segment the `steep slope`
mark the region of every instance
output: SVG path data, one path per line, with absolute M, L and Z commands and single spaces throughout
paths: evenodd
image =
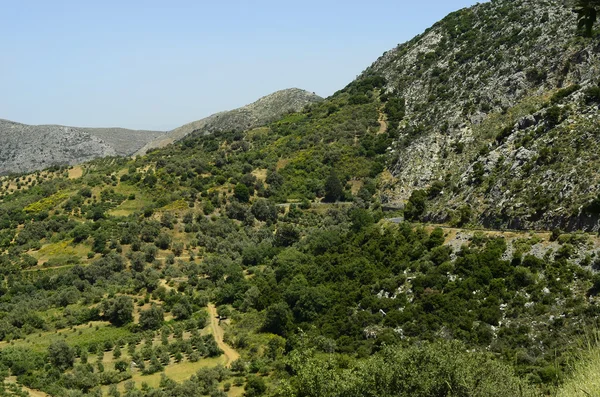
M 193 133 L 201 134 L 226 131 L 245 131 L 266 124 L 280 118 L 287 113 L 300 111 L 305 105 L 321 101 L 320 97 L 307 91 L 295 88 L 281 90 L 261 98 L 255 102 L 240 108 L 215 114 L 203 119 L 189 123 L 171 131 L 164 136 L 147 144 L 135 154 L 142 155 L 153 149 L 160 148 L 180 140 Z
M 42 169 L 53 165 L 74 164 L 85 162 L 98 157 L 121 155 L 130 155 L 150 140 L 164 134 L 163 132 L 149 131 L 138 131 L 116 128 L 83 128 L 53 125 L 43 125 L 33 126 L 0 119 L 0 174 L 27 172 Z
M 401 102 L 403 114 L 391 123 L 389 131 L 398 137 L 389 152 L 388 165 L 395 178 L 384 186 L 383 201 L 402 205 L 418 189 L 430 189 L 427 206 L 423 214 L 427 220 L 462 222 L 473 221 L 497 227 L 506 226 L 517 228 L 549 228 L 553 227 L 597 229 L 597 206 L 591 204 L 597 197 L 600 147 L 594 126 L 599 119 L 596 90 L 600 68 L 598 38 L 585 39 L 576 35 L 575 14 L 560 1 L 500 0 L 482 4 L 453 13 L 418 37 L 386 53 L 361 75 L 358 82 L 379 77 L 385 78 L 382 100 Z

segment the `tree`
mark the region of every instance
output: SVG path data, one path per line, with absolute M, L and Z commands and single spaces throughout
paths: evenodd
M 366 227 L 374 223 L 374 220 L 372 215 L 368 210 L 360 208 L 355 208 L 350 212 L 350 217 L 352 224 L 352 229 L 357 232 Z
M 121 326 L 133 321 L 133 308 L 134 310 L 133 300 L 127 296 L 121 295 L 116 298 L 106 301 L 104 301 L 102 306 L 104 313 L 104 317 L 107 318 L 110 323 L 116 326 Z
M 235 186 L 234 191 L 234 197 L 239 201 L 245 203 L 249 201 L 250 197 L 250 192 L 248 188 L 245 184 L 241 183 L 239 183 Z
M 343 195 L 343 187 L 335 171 L 332 170 L 330 174 L 325 183 L 325 188 L 324 202 L 335 202 L 339 200 Z
M 277 209 L 275 205 L 265 199 L 258 199 L 252 204 L 251 211 L 254 216 L 259 220 L 265 222 L 275 222 L 277 219 Z
M 141 311 L 140 315 L 139 324 L 142 329 L 158 329 L 162 324 L 164 320 L 164 313 L 162 308 L 158 306 L 153 304 L 148 310 Z
M 128 366 L 126 362 L 121 360 L 115 362 L 114 365 L 115 370 L 120 371 L 118 372 L 123 372 L 127 371 Z
M 277 230 L 275 235 L 274 244 L 281 247 L 288 247 L 298 241 L 300 236 L 298 231 L 291 225 L 287 224 L 282 224 Z
M 203 211 L 205 215 L 210 215 L 214 210 L 215 209 L 213 203 L 209 200 L 207 200 L 203 202 Z
M 161 233 L 157 238 L 155 241 L 155 245 L 159 248 L 163 250 L 167 250 L 170 246 L 172 241 L 170 235 L 166 233 Z
M 282 336 L 285 336 L 291 327 L 292 323 L 292 313 L 288 305 L 284 302 L 280 302 L 270 306 L 267 310 L 265 320 L 263 324 L 263 330 L 275 334 Z
M 57 340 L 52 343 L 48 348 L 48 357 L 52 365 L 57 368 L 63 371 L 73 366 L 75 355 L 74 351 L 65 341 L 61 340 Z
M 191 305 L 186 297 L 183 297 L 180 301 L 173 306 L 172 313 L 178 320 L 181 320 L 190 318 L 193 310 Z
M 90 227 L 86 224 L 80 224 L 73 229 L 71 233 L 73 240 L 74 243 L 78 243 L 83 241 L 85 240 L 90 236 L 91 232 Z
M 245 386 L 245 396 L 251 397 L 263 395 L 266 392 L 267 388 L 265 381 L 261 378 L 255 375 L 248 376 L 247 382 Z
M 423 190 L 416 190 L 412 192 L 410 197 L 404 209 L 404 215 L 407 220 L 418 220 L 420 216 L 424 213 L 426 206 L 426 201 L 427 193 Z
M 575 5 L 574 11 L 577 15 L 577 27 L 579 31 L 582 31 L 584 37 L 592 37 L 592 32 L 593 26 L 597 19 L 598 10 L 600 7 L 600 0 L 576 0 Z
M 121 357 L 122 353 L 119 345 L 118 344 L 114 346 L 113 353 L 113 358 L 117 359 Z

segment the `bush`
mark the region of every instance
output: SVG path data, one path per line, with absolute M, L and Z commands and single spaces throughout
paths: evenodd
M 332 368 L 331 362 L 325 359 L 298 359 L 297 355 L 304 353 L 293 352 L 290 361 L 295 364 L 293 369 L 298 374 L 286 392 L 309 397 L 334 397 L 395 396 L 399 397 L 466 396 L 508 397 L 519 396 L 535 396 L 535 392 L 524 382 L 518 379 L 507 365 L 495 361 L 492 356 L 482 353 L 470 353 L 465 346 L 458 342 L 447 342 L 443 341 L 405 348 L 385 347 L 382 352 L 347 369 Z
M 245 388 L 245 396 L 250 397 L 263 395 L 266 392 L 267 388 L 265 381 L 261 378 L 254 375 L 248 377 Z
M 591 87 L 585 90 L 584 93 L 584 99 L 587 104 L 595 104 L 600 103 L 600 87 L 596 86 L 597 87 Z
M 250 197 L 250 192 L 248 188 L 245 184 L 241 183 L 239 183 L 235 186 L 234 191 L 234 197 L 238 200 L 243 203 L 247 203 L 249 201 Z

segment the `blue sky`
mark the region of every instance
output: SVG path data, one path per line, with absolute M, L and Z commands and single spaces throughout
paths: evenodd
M 391 1 L 386 0 L 356 1 L 303 0 L 291 2 L 270 0 L 238 1 L 133 1 L 62 1 L 0 0 L 0 117 L 29 124 L 60 124 L 95 127 L 119 126 L 127 128 L 167 130 L 216 112 L 241 106 L 279 89 L 298 87 L 326 96 L 345 86 L 384 52 L 415 36 L 452 11 L 475 4 L 473 0 Z

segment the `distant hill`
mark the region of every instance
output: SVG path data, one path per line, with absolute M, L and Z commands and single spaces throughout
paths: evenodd
M 193 133 L 201 134 L 226 131 L 245 131 L 266 124 L 280 118 L 287 113 L 299 111 L 308 104 L 324 100 L 315 94 L 296 88 L 292 88 L 278 91 L 261 98 L 255 102 L 240 108 L 215 114 L 203 119 L 186 124 L 169 132 L 146 145 L 135 154 L 142 155 L 153 149 L 160 148 L 180 140 Z
M 130 155 L 150 140 L 164 134 L 164 132 L 130 130 L 118 128 L 83 128 L 54 125 L 28 125 L 0 119 L 0 174 L 27 172 L 45 168 L 53 165 L 76 164 L 100 157 L 122 155 Z
M 307 104 L 323 100 L 318 96 L 303 90 L 293 88 L 279 91 L 264 97 L 251 104 L 235 110 L 218 113 L 167 132 L 159 131 L 133 130 L 118 128 L 88 128 L 53 125 L 28 125 L 0 119 L 0 175 L 33 171 L 56 165 L 72 165 L 82 163 L 96 158 L 110 156 L 129 156 L 135 154 L 144 154 L 149 150 L 162 147 L 175 142 L 194 132 L 205 133 L 220 131 L 242 131 L 266 124 L 281 117 L 286 113 L 300 110 Z

